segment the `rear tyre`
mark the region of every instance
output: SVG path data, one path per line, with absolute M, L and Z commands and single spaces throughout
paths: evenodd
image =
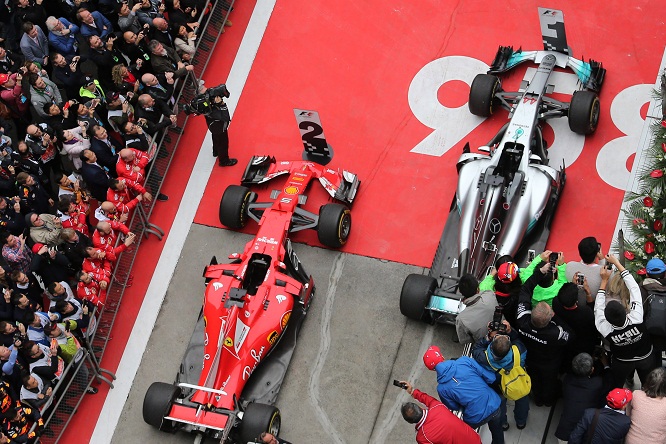
M 180 387 L 161 382 L 154 382 L 147 391 L 144 398 L 143 407 L 143 418 L 146 423 L 159 429 L 160 430 L 170 432 L 175 431 L 172 421 L 163 419 L 169 412 L 175 400 L 181 394 Z
M 600 102 L 597 94 L 592 91 L 576 91 L 573 95 L 569 106 L 568 119 L 570 129 L 575 133 L 583 135 L 587 135 L 592 133 L 596 130 L 598 123 L 600 111 Z
M 340 248 L 345 244 L 349 236 L 351 228 L 351 214 L 349 209 L 345 205 L 334 203 L 322 205 L 319 211 L 319 218 L 317 231 L 319 242 L 328 247 L 333 248 Z
M 419 321 L 427 321 L 426 310 L 429 301 L 437 286 L 437 282 L 435 278 L 429 276 L 414 274 L 410 274 L 404 281 L 400 297 L 400 310 L 402 314 L 408 318 Z
M 247 187 L 235 185 L 230 185 L 225 191 L 220 202 L 219 211 L 219 221 L 225 226 L 235 229 L 240 229 L 245 226 L 248 218 L 248 207 L 251 202 L 252 193 Z
M 240 433 L 241 443 L 252 442 L 263 432 L 268 432 L 276 436 L 280 433 L 281 419 L 280 411 L 274 406 L 258 403 L 249 403 L 244 412 L 242 421 L 240 425 Z
M 498 77 L 490 74 L 478 74 L 473 81 L 470 90 L 468 105 L 470 112 L 475 115 L 482 117 L 488 117 L 493 114 L 493 105 L 495 101 L 495 94 L 501 90 L 501 83 Z

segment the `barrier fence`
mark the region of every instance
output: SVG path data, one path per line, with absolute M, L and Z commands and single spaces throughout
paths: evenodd
M 105 305 L 91 314 L 91 321 L 76 356 L 66 367 L 49 400 L 40 408 L 46 427 L 37 441 L 46 444 L 58 443 L 93 381 L 102 381 L 113 387 L 114 374 L 100 366 L 125 291 L 131 279 L 131 272 L 142 240 L 152 235 L 162 240 L 164 232 L 160 227 L 150 222 L 150 217 L 165 177 L 169 170 L 189 116 L 181 112 L 177 116 L 177 127 L 165 129 L 149 136 L 157 147 L 148 171 L 144 186 L 155 198 L 150 202 L 143 200 L 136 208 L 126 225 L 136 236 L 135 244 L 119 256 L 108 288 Z M 192 63 L 194 70 L 175 82 L 175 104 L 173 110 L 178 110 L 178 104 L 189 103 L 198 93 L 200 80 L 209 62 L 216 44 L 222 33 L 227 19 L 235 1 L 209 0 L 199 18 L 195 53 Z

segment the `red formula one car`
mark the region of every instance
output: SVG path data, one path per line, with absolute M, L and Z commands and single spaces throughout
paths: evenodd
M 334 248 L 344 246 L 351 229 L 350 208 L 360 183 L 355 175 L 346 171 L 340 172 L 310 161 L 277 162 L 271 156 L 252 157 L 243 177 L 241 186 L 232 185 L 227 188 L 220 203 L 220 222 L 230 228 L 242 228 L 250 218 L 259 223 L 259 230 L 255 238 L 245 245 L 244 252 L 230 255 L 231 264 L 217 264 L 215 257 L 204 273 L 207 283 L 203 309 L 175 384 L 153 383 L 145 395 L 143 410 L 144 421 L 167 432 L 181 430 L 200 434 L 199 438 L 209 436 L 223 443 L 252 441 L 264 430 L 277 435 L 280 427 L 280 413 L 274 404 L 293 352 L 297 335 L 315 291 L 313 280 L 299 260 L 288 237 L 289 233 L 309 228 L 316 229 L 321 243 Z M 306 201 L 305 190 L 314 179 L 319 181 L 330 195 L 340 203 L 328 203 L 320 207 L 318 215 L 301 208 Z M 248 186 L 263 183 L 282 175 L 288 175 L 286 184 L 271 193 L 272 202 L 256 203 L 257 196 Z

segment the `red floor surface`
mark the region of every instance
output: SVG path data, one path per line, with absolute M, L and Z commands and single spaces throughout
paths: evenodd
M 100 366 L 114 372 L 118 366 L 156 266 L 164 244 L 152 236 L 142 242 L 135 263 L 133 286 L 126 291 L 112 331 L 112 338 L 109 343 Z M 169 201 L 157 203 L 151 217 L 151 221 L 164 229 L 168 233 L 171 227 L 207 129 L 204 118 L 191 117 L 188 122 L 161 191 L 169 196 Z M 204 76 L 207 85 L 215 85 L 224 82 L 229 72 L 255 4 L 255 1 L 236 1 L 231 17 L 234 25 L 226 31 L 218 42 Z M 108 386 L 102 382 L 99 386 L 99 393 L 95 395 L 88 395 L 78 409 L 60 442 L 67 443 L 78 443 L 89 442 L 91 436 L 108 392 Z
M 271 154 L 282 160 L 300 158 L 302 147 L 292 108 L 316 109 L 320 114 L 326 138 L 336 153 L 330 167 L 347 169 L 358 174 L 362 183 L 353 211 L 353 232 L 343 251 L 351 253 L 424 266 L 430 266 L 457 182 L 455 164 L 467 139 L 473 147 L 485 143 L 506 120 L 506 111 L 500 111 L 440 157 L 409 152 L 433 131 L 416 118 L 408 102 L 408 91 L 413 78 L 425 65 L 440 58 L 463 56 L 490 64 L 500 43 L 529 50 L 542 48 L 537 9 L 543 1 L 480 2 L 400 1 L 370 0 L 353 4 L 315 0 L 307 2 L 278 1 L 230 128 L 231 153 L 240 160 L 234 169 L 216 169 L 196 217 L 196 223 L 219 227 L 217 209 L 222 192 L 228 184 L 237 183 L 251 154 Z M 598 131 L 586 139 L 581 155 L 567 168 L 568 179 L 548 247 L 564 251 L 567 258 L 578 258 L 576 246 L 581 237 L 594 234 L 607 248 L 610 243 L 624 192 L 606 185 L 595 168 L 602 146 L 622 136 L 622 122 L 612 122 L 609 109 L 619 93 L 634 85 L 655 82 L 666 39 L 662 23 L 666 14 L 660 2 L 624 2 L 616 0 L 607 2 L 558 1 L 556 6 L 564 11 L 568 42 L 576 55 L 601 61 L 609 72 L 601 94 L 602 113 Z M 445 105 L 451 108 L 459 107 L 462 123 L 474 121 L 465 104 L 469 88 L 463 81 L 448 81 L 419 100 L 437 96 L 439 102 L 430 113 L 435 114 Z M 313 189 L 307 208 L 316 212 L 324 197 L 322 190 Z M 515 90 L 526 68 L 519 66 L 504 85 Z M 294 240 L 318 246 L 315 233 L 295 233 Z M 627 119 L 638 113 L 638 109 L 622 110 Z M 563 142 L 570 135 L 567 129 L 556 134 Z M 612 162 L 629 163 L 625 158 L 612 158 Z M 456 72 L 441 72 L 444 78 L 455 76 Z M 454 122 L 441 129 L 449 132 Z M 610 159 L 603 157 L 599 169 Z M 452 71 L 462 64 L 451 63 Z

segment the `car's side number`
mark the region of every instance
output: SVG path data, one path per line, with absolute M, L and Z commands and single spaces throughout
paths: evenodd
M 608 184 L 623 191 L 626 187 L 631 172 L 627 168 L 627 161 L 635 152 L 640 143 L 641 133 L 645 123 L 640 113 L 641 107 L 649 100 L 654 85 L 641 84 L 632 86 L 622 91 L 616 96 L 611 104 L 610 112 L 613 123 L 624 135 L 610 141 L 603 146 L 597 156 L 596 166 L 599 176 Z

